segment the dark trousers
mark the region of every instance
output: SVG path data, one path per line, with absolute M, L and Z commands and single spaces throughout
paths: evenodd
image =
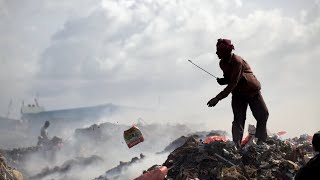
M 232 124 L 232 132 L 233 140 L 238 147 L 240 147 L 240 146 L 243 136 L 246 117 L 246 113 L 248 105 L 249 105 L 253 115 L 257 122 L 256 129 L 256 133 L 255 135 L 258 139 L 258 141 L 265 141 L 267 137 L 267 133 L 266 126 L 269 114 L 267 107 L 260 92 L 254 96 L 252 97 L 248 97 L 234 94 L 232 97 L 232 107 L 234 116 L 234 120 Z

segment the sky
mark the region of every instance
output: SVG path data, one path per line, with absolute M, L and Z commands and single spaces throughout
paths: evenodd
M 320 66 L 320 45 L 319 41 L 320 27 L 320 0 L 314 0 L 272 0 L 268 1 L 256 0 L 204 0 L 200 1 L 188 0 L 72 0 L 65 1 L 35 0 L 22 1 L 18 0 L 0 0 L 0 84 L 0 115 L 5 116 L 10 108 L 10 117 L 18 119 L 21 102 L 33 103 L 33 97 L 38 97 L 40 103 L 48 110 L 112 103 L 120 105 L 155 109 L 158 113 L 156 117 L 144 120 L 153 121 L 201 124 L 204 129 L 225 129 L 230 130 L 233 117 L 231 107 L 231 94 L 213 108 L 206 107 L 207 101 L 216 96 L 223 88 L 211 77 L 190 64 L 187 60 L 191 60 L 215 75 L 221 77 L 223 72 L 218 67 L 219 60 L 215 54 L 215 45 L 218 38 L 230 38 L 235 46 L 235 53 L 244 58 L 250 65 L 262 85 L 262 93 L 270 113 L 268 124 L 268 129 L 272 131 L 286 130 L 289 135 L 311 134 L 320 129 L 318 114 L 320 85 L 317 81 L 317 71 Z M 256 123 L 248 108 L 248 123 Z M 12 105 L 8 108 L 10 101 Z

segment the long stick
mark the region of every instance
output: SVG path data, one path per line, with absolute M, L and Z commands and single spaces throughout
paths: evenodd
M 190 60 L 187 60 L 191 63 L 205 72 L 217 79 L 217 77 L 213 75 L 204 69 L 194 63 Z
M 231 166 L 235 166 L 235 164 L 229 161 L 223 157 L 216 153 L 214 153 L 215 156 L 227 163 L 231 165 Z
M 239 165 L 245 176 L 248 180 L 250 180 L 251 179 L 246 170 L 243 163 L 241 161 L 240 165 Z M 231 165 L 231 166 L 235 166 L 235 164 L 229 161 L 223 157 L 216 153 L 214 153 L 214 155 L 222 160 L 227 163 Z

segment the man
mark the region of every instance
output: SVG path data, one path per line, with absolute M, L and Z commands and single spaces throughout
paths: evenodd
M 303 179 L 312 180 L 319 180 L 320 178 L 320 153 L 319 155 L 320 149 L 320 131 L 313 135 L 312 143 L 314 151 L 318 154 L 317 155 L 311 159 L 309 161 L 306 165 L 301 168 L 300 168 L 295 177 L 295 180 L 305 180 Z
M 42 126 L 40 134 L 42 138 L 48 140 L 49 139 L 48 134 L 47 128 L 50 126 L 50 122 L 49 121 L 45 121 L 45 123 L 43 127 Z
M 232 125 L 232 132 L 233 140 L 238 148 L 240 144 L 243 137 L 243 133 L 245 124 L 247 107 L 249 105 L 254 117 L 257 122 L 255 135 L 258 139 L 258 143 L 266 140 L 267 136 L 266 126 L 269 114 L 267 108 L 260 91 L 261 87 L 260 83 L 254 75 L 248 63 L 239 56 L 233 53 L 234 47 L 230 40 L 226 39 L 218 39 L 216 46 L 217 49 L 216 54 L 220 60 L 219 65 L 223 72 L 223 78 L 217 78 L 217 82 L 221 85 L 227 85 L 225 89 L 207 103 L 208 107 L 213 107 L 221 100 L 227 97 L 232 92 L 232 107 L 234 118 Z
M 43 127 L 41 128 L 40 135 L 38 138 L 38 143 L 36 144 L 41 145 L 42 145 L 42 146 L 46 144 L 48 144 L 49 140 L 47 128 L 50 126 L 50 122 L 49 121 L 45 121 L 45 123 Z

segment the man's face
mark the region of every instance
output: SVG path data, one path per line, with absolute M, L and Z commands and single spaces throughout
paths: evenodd
M 216 53 L 219 59 L 223 59 L 227 58 L 230 53 L 230 52 L 225 51 L 227 50 L 217 48 L 217 49 Z
M 221 52 L 217 50 L 216 53 L 219 59 L 222 59 L 222 55 Z

